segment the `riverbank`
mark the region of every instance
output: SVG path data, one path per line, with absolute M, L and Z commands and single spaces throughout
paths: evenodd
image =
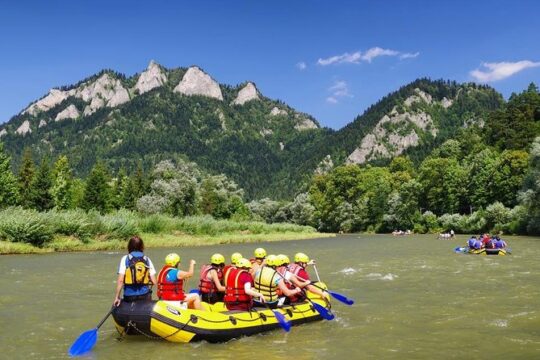
M 87 212 L 76 210 L 39 212 L 18 208 L 11 208 L 0 211 L 0 254 L 21 254 L 72 251 L 125 250 L 127 239 L 134 235 L 141 235 L 148 248 L 157 247 L 194 246 L 270 241 L 308 239 L 330 235 L 318 233 L 313 227 L 284 223 L 269 224 L 257 221 L 215 219 L 209 216 L 174 217 L 162 214 L 144 216 L 135 212 L 123 210 L 103 215 L 96 212 Z
M 304 240 L 322 237 L 335 237 L 335 234 L 330 234 L 314 232 L 310 233 L 284 232 L 282 233 L 250 234 L 246 233 L 210 235 L 168 234 L 161 234 L 143 233 L 139 235 L 144 239 L 146 248 L 172 247 L 191 246 L 206 246 L 222 244 L 267 242 L 295 240 Z M 33 254 L 59 252 L 71 252 L 115 250 L 125 250 L 126 246 L 126 240 L 116 239 L 95 239 L 85 242 L 73 237 L 60 236 L 54 239 L 46 245 L 42 247 L 34 246 L 30 244 L 17 242 L 0 241 L 0 255 L 21 254 Z

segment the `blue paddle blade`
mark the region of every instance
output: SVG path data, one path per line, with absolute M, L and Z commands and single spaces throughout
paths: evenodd
M 291 323 L 285 317 L 285 316 L 278 311 L 272 310 L 281 327 L 282 327 L 284 331 L 289 332 L 291 328 Z
M 189 294 L 199 294 L 199 289 L 191 289 L 189 292 Z
M 95 344 L 97 340 L 97 335 L 98 329 L 94 327 L 94 329 L 86 331 L 80 335 L 70 348 L 68 352 L 69 356 L 78 356 L 86 353 L 92 349 Z
M 339 301 L 349 306 L 354 304 L 354 300 L 350 299 L 343 295 L 332 291 L 329 291 L 327 290 L 328 293 L 330 293 L 330 295 Z
M 311 302 L 316 311 L 325 319 L 328 320 L 333 320 L 335 316 L 331 313 L 324 307 L 321 305 L 314 302 Z

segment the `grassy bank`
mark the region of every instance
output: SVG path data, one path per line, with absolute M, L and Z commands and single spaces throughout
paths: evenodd
M 127 211 L 120 211 L 106 215 L 78 210 L 60 211 L 51 211 L 43 213 L 16 208 L 0 211 L 0 254 L 19 254 L 67 251 L 125 250 L 128 237 L 136 234 L 141 235 L 147 247 L 192 246 L 199 246 L 220 244 L 305 239 L 323 236 L 313 228 L 291 224 L 267 224 L 262 222 L 250 221 L 217 220 L 207 216 L 199 216 L 180 218 L 163 215 L 142 216 L 138 213 Z

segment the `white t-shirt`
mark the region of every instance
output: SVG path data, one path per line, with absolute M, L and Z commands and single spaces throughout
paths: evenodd
M 126 255 L 122 257 L 122 258 L 119 265 L 118 274 L 125 274 L 126 270 L 126 260 L 128 255 Z M 154 275 L 156 275 L 156 271 L 152 262 L 150 259 L 151 258 L 145 257 L 148 259 L 149 267 L 149 272 L 151 276 Z

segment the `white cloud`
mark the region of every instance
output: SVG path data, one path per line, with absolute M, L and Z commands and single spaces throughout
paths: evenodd
M 350 63 L 357 64 L 363 61 L 370 63 L 376 58 L 382 56 L 399 56 L 400 59 L 414 58 L 418 56 L 420 52 L 412 53 L 403 53 L 396 50 L 389 49 L 385 49 L 378 47 L 373 47 L 364 52 L 358 51 L 351 53 L 346 52 L 346 53 L 339 55 L 332 56 L 327 58 L 319 58 L 317 62 L 318 65 L 325 66 L 335 64 L 346 63 Z
M 414 58 L 418 57 L 420 53 L 418 52 L 414 52 L 416 53 L 403 53 L 398 57 L 401 59 L 405 59 Z
M 372 59 L 373 59 L 380 56 L 395 56 L 400 54 L 399 52 L 395 50 L 385 49 L 378 47 L 373 47 L 375 48 L 371 48 L 366 52 L 362 55 L 362 59 L 370 63 L 371 63 Z
M 470 75 L 476 80 L 480 82 L 491 82 L 501 80 L 509 77 L 515 74 L 528 68 L 536 67 L 540 67 L 540 62 L 534 62 L 527 60 L 521 60 L 523 61 L 513 62 L 485 63 L 482 63 L 482 66 L 487 70 L 476 69 L 470 72 Z
M 304 62 L 298 62 L 296 65 L 297 68 L 301 70 L 305 70 L 307 67 L 306 63 Z
M 334 56 L 324 59 L 320 58 L 317 62 L 318 64 L 323 66 L 330 65 L 336 63 L 358 63 L 361 59 L 361 54 L 359 51 L 352 54 L 346 53 L 339 55 Z
M 352 98 L 353 96 L 349 91 L 347 83 L 345 81 L 337 80 L 336 80 L 333 85 L 328 88 L 328 91 L 331 92 L 331 96 L 327 97 L 326 100 L 329 103 L 334 104 L 338 103 L 338 98 L 343 97 L 348 97 Z
M 331 96 L 329 97 L 327 97 L 326 100 L 328 103 L 334 104 L 338 103 L 338 100 L 335 98 Z

